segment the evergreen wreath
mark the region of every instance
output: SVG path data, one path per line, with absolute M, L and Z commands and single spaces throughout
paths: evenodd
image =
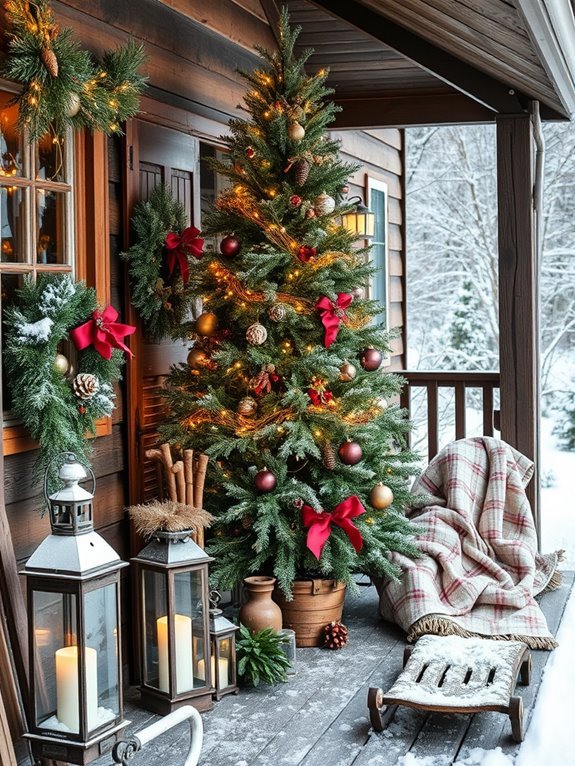
M 48 0 L 7 0 L 6 5 L 9 46 L 9 53 L 2 69 L 2 75 L 23 84 L 23 90 L 15 99 L 19 106 L 19 130 L 26 130 L 30 141 L 35 141 L 48 132 L 62 138 L 68 126 L 104 132 L 109 135 L 121 132 L 120 123 L 138 112 L 140 95 L 147 78 L 137 73 L 145 58 L 143 46 L 131 40 L 116 51 L 105 52 L 101 64 L 96 62 L 88 51 L 81 49 L 71 28 L 58 29 Z
M 22 421 L 32 437 L 40 443 L 33 477 L 40 477 L 59 453 L 71 451 L 82 461 L 87 461 L 90 447 L 86 439 L 87 434 L 95 435 L 95 420 L 111 414 L 115 406 L 114 382 L 120 379 L 124 360 L 121 348 L 110 349 L 110 359 L 105 359 L 93 344 L 78 352 L 77 357 L 67 375 L 57 366 L 57 355 L 73 329 L 90 322 L 98 308 L 95 290 L 82 283 L 75 283 L 69 275 L 41 275 L 35 283 L 28 275 L 17 293 L 17 303 L 5 310 L 6 329 L 4 358 L 12 400 L 12 413 Z M 135 329 L 124 325 L 108 325 L 119 328 L 122 335 L 128 334 Z
M 122 259 L 127 260 L 131 286 L 131 301 L 141 316 L 147 336 L 155 341 L 167 336 L 174 339 L 189 337 L 192 323 L 187 320 L 191 300 L 195 297 L 193 279 L 189 279 L 190 256 L 200 258 L 203 253 L 203 239 L 198 238 L 199 230 L 193 227 L 186 227 L 185 211 L 181 203 L 174 199 L 166 185 L 160 184 L 154 188 L 148 201 L 142 202 L 136 206 L 132 220 L 135 242 L 129 250 L 121 254 Z

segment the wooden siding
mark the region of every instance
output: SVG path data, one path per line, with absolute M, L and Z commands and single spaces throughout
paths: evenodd
M 365 201 L 366 195 L 365 181 L 366 175 L 385 182 L 388 188 L 388 254 L 389 276 L 389 302 L 388 311 L 390 328 L 399 328 L 400 334 L 392 340 L 392 353 L 391 368 L 396 369 L 405 369 L 405 343 L 403 334 L 405 322 L 404 289 L 405 260 L 404 255 L 404 222 L 402 174 L 403 170 L 403 132 L 397 129 L 383 129 L 366 131 L 333 131 L 332 135 L 341 141 L 341 158 L 346 161 L 361 163 L 361 168 L 348 179 L 350 188 L 349 196 L 360 195 Z

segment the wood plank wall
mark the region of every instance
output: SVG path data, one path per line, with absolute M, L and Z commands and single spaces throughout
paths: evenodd
M 346 161 L 359 162 L 362 166 L 349 180 L 350 191 L 348 196 L 360 195 L 365 201 L 367 191 L 365 187 L 366 174 L 387 184 L 388 190 L 388 259 L 390 275 L 389 288 L 389 328 L 399 328 L 400 334 L 391 343 L 392 350 L 391 369 L 405 369 L 404 344 L 405 312 L 404 296 L 405 262 L 405 244 L 402 172 L 403 174 L 403 131 L 396 129 L 379 129 L 362 131 L 333 131 L 331 135 L 341 141 L 341 158 Z

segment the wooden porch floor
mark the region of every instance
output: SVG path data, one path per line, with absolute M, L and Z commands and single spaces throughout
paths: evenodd
M 346 599 L 344 619 L 350 630 L 350 641 L 344 649 L 333 652 L 321 649 L 298 649 L 296 674 L 285 684 L 275 688 L 247 689 L 223 699 L 202 716 L 205 730 L 200 766 L 374 766 L 384 763 L 393 766 L 404 754 L 433 757 L 436 766 L 448 766 L 474 746 L 489 749 L 500 746 L 507 754 L 519 749 L 512 739 L 509 719 L 503 714 L 454 715 L 430 714 L 404 708 L 398 709 L 388 729 L 380 735 L 372 732 L 369 725 L 366 701 L 369 686 L 389 686 L 402 668 L 404 633 L 378 618 L 376 590 L 364 587 L 359 597 Z M 130 762 L 137 766 L 183 766 L 189 743 L 189 727 L 185 723 L 152 743 Z M 553 634 L 557 632 L 567 600 L 574 584 L 574 573 L 565 573 L 562 587 L 541 597 L 540 602 Z M 524 701 L 526 727 L 531 715 L 545 665 L 550 654 L 536 650 L 533 654 L 533 673 L 531 686 L 516 688 Z M 157 718 L 138 707 L 139 697 L 136 689 L 127 693 L 126 716 L 132 722 L 128 730 L 136 732 Z M 95 762 L 96 766 L 109 766 L 113 759 L 108 755 Z

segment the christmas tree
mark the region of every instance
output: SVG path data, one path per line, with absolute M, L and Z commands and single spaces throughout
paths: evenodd
M 290 28 L 285 10 L 280 21 L 279 52 L 260 51 L 263 68 L 242 75 L 250 85 L 244 101 L 250 119 L 230 121 L 229 162 L 214 165 L 232 184 L 218 199 L 203 233 L 224 235 L 219 253 L 206 256 L 194 266 L 192 278 L 204 302 L 204 313 L 197 319 L 195 341 L 186 364 L 173 368 L 165 387 L 172 417 L 160 434 L 174 445 L 206 452 L 212 459 L 205 506 L 218 518 L 210 551 L 216 557 L 212 570 L 219 587 L 231 587 L 243 577 L 255 573 L 273 574 L 288 597 L 294 578 L 312 573 L 350 583 L 358 570 L 379 577 L 400 575 L 385 554 L 391 550 L 414 556 L 413 530 L 402 511 L 409 499 L 407 482 L 414 469 L 414 455 L 404 447 L 408 425 L 398 405 L 391 403 L 400 390 L 401 379 L 379 369 L 390 338 L 376 319 L 382 308 L 362 295 L 374 271 L 364 251 L 354 249 L 354 237 L 338 221 L 350 205 L 341 199 L 346 179 L 358 168 L 338 160 L 338 143 L 325 135 L 338 107 L 327 100 L 326 70 L 307 77 L 303 66 L 311 52 L 295 59 L 294 46 L 299 30 Z

